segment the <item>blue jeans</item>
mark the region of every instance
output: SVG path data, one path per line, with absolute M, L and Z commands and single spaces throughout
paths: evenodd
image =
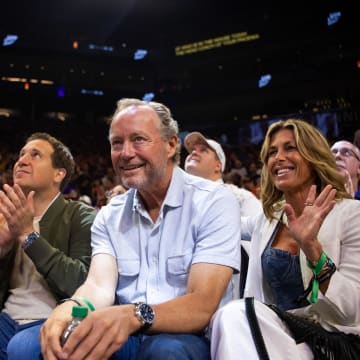
M 151 336 L 130 336 L 128 340 L 121 349 L 117 351 L 111 356 L 111 360 L 201 360 L 210 360 L 210 347 L 208 339 L 202 336 L 187 334 L 160 334 Z M 37 360 L 42 359 L 39 338 L 39 334 L 43 321 L 33 326 L 20 330 L 13 337 L 9 343 L 8 348 L 8 359 L 5 353 L 1 359 L 16 360 L 29 360 L 33 359 Z M 2 321 L 0 321 L 0 331 L 3 332 Z
M 210 360 L 210 343 L 206 337 L 189 334 L 163 334 L 148 336 L 130 336 L 128 340 L 121 349 L 115 352 L 110 359 L 113 360 L 195 360 Z
M 6 314 L 2 312 L 0 314 L 0 360 L 12 360 L 29 359 L 28 354 L 38 354 L 32 359 L 40 359 L 40 352 L 39 333 L 41 325 L 45 320 L 36 321 L 22 325 L 20 325 Z

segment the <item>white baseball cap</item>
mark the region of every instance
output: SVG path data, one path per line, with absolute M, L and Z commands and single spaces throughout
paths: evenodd
M 214 140 L 210 139 L 206 139 L 200 132 L 192 132 L 187 135 L 184 140 L 184 145 L 186 149 L 189 153 L 191 153 L 195 144 L 203 143 L 210 147 L 216 154 L 218 158 L 222 165 L 222 171 L 223 173 L 225 168 L 226 162 L 226 157 L 224 152 L 220 144 Z

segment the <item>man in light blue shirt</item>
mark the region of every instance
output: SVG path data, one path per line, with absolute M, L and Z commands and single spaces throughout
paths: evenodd
M 106 253 L 116 258 L 119 272 L 121 278 L 116 292 L 120 303 L 144 301 L 151 304 L 156 304 L 164 302 L 186 293 L 188 276 L 191 265 L 197 263 L 208 263 L 221 264 L 238 270 L 240 264 L 237 257 L 238 245 L 228 239 L 230 234 L 236 239 L 237 229 L 233 224 L 239 221 L 239 214 L 234 213 L 238 208 L 228 192 L 221 186 L 186 174 L 179 167 L 175 167 L 169 188 L 161 208 L 157 221 L 153 223 L 141 201 L 137 190 L 131 189 L 123 196 L 114 198 L 108 207 L 102 208 L 94 224 L 92 236 L 93 256 Z M 226 302 L 235 297 L 238 290 L 236 281 L 231 280 L 224 295 Z
M 146 103 L 136 99 L 123 99 L 118 102 L 110 127 L 110 141 L 113 166 L 123 185 L 129 189 L 126 193 L 115 197 L 99 211 L 92 228 L 92 260 L 88 278 L 69 301 L 57 307 L 43 327 L 41 334 L 42 353 L 45 359 L 61 358 L 118 359 L 210 359 L 209 343 L 205 331 L 213 314 L 219 306 L 237 296 L 238 292 L 236 273 L 240 270 L 240 227 L 239 206 L 233 195 L 224 187 L 219 184 L 187 174 L 178 167 L 180 148 L 177 124 L 166 105 L 154 102 Z M 96 308 L 76 329 L 62 349 L 58 339 L 67 324 L 74 301 L 92 304 Z

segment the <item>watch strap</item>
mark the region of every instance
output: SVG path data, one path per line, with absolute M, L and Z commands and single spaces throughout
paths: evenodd
M 34 231 L 27 235 L 27 236 L 23 244 L 21 245 L 24 250 L 28 248 L 32 243 L 40 237 L 40 234 L 38 232 Z

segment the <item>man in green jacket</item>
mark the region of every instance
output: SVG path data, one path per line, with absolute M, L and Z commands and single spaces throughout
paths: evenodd
M 5 184 L 0 192 L 0 359 L 11 358 L 11 349 L 21 347 L 29 331 L 37 331 L 59 300 L 70 297 L 86 278 L 91 258 L 90 229 L 96 213 L 95 209 L 80 202 L 64 200 L 61 192 L 71 178 L 74 167 L 74 160 L 69 150 L 63 143 L 46 133 L 35 133 L 28 138 L 13 169 L 14 186 Z

